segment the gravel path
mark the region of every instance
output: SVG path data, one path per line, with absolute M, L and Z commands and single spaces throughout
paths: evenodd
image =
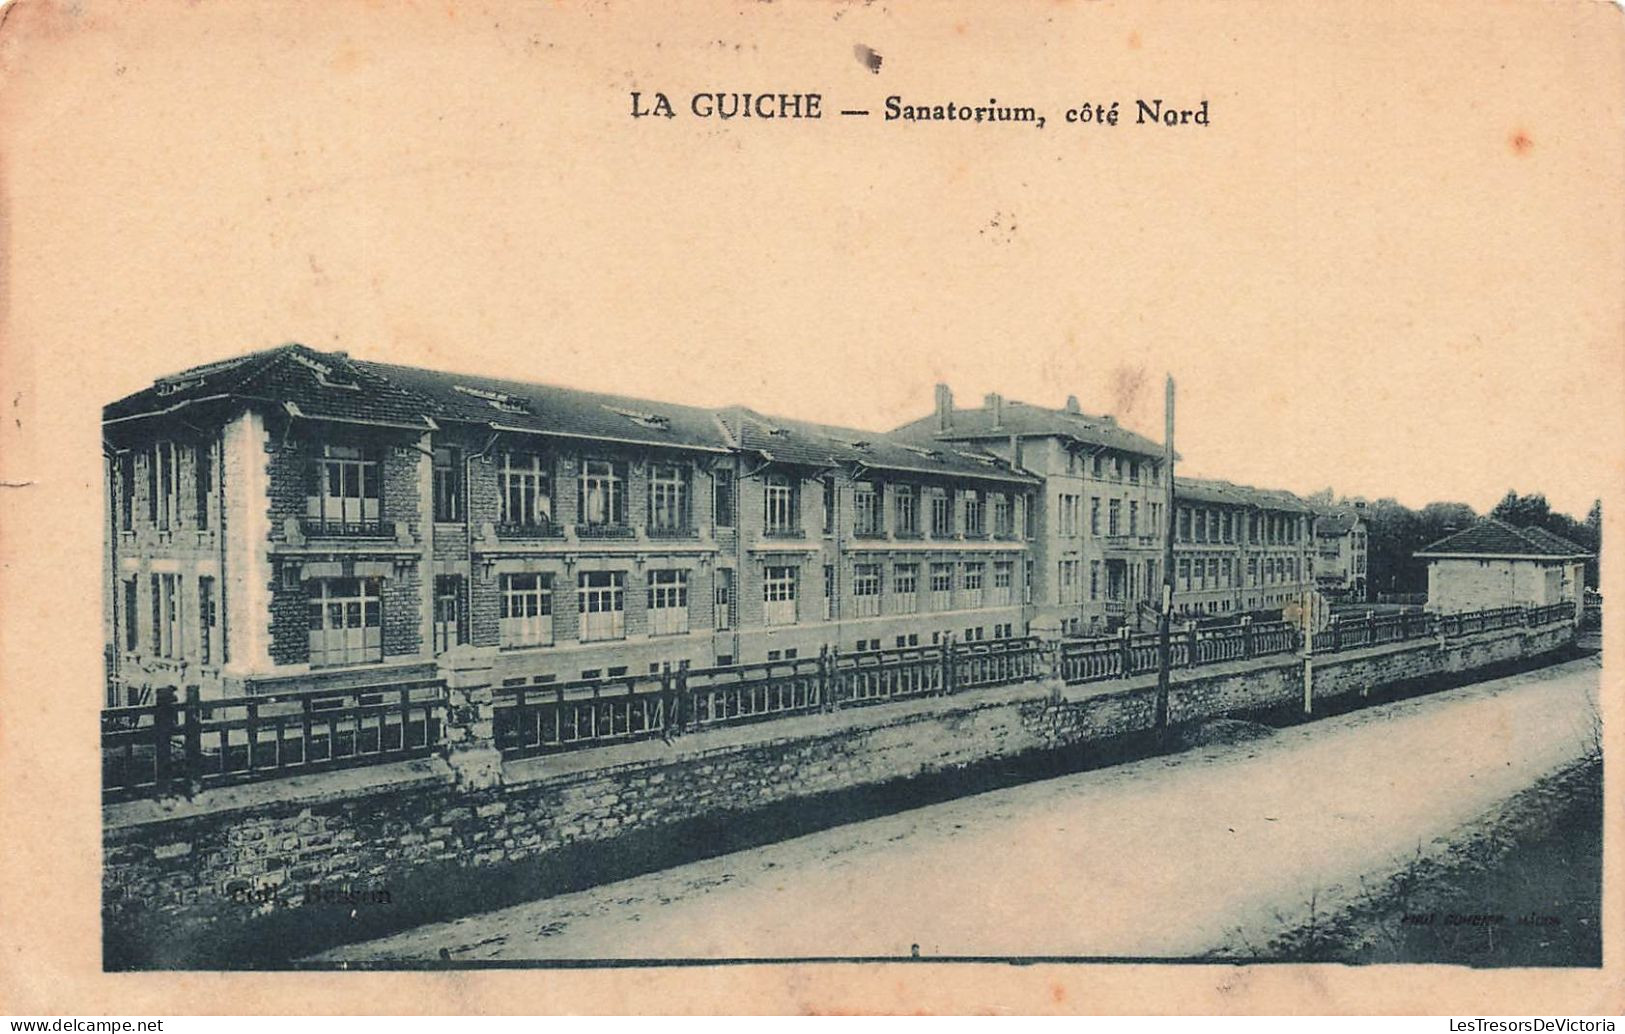
M 1193 956 L 1225 943 L 1261 943 L 1306 915 L 1310 897 L 1323 912 L 1350 901 L 1362 879 L 1382 878 L 1467 823 L 1589 750 L 1601 660 L 1589 658 L 1299 726 L 1233 746 L 1211 747 L 996 791 L 851 825 L 574 893 L 332 950 L 319 960 L 436 959 L 444 949 L 456 960 L 907 956 L 916 944 L 922 956 Z

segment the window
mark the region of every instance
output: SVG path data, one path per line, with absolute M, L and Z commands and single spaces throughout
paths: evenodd
M 209 528 L 209 498 L 212 479 L 211 447 L 203 443 L 194 447 L 194 518 L 196 528 L 202 530 Z
M 735 522 L 735 487 L 734 470 L 720 467 L 713 471 L 713 520 L 717 527 L 733 527 Z
M 993 591 L 991 603 L 996 606 L 1010 605 L 1013 601 L 1013 561 L 996 561 L 993 566 Z
M 1218 512 L 1210 509 L 1206 511 L 1206 516 L 1207 542 L 1219 543 Z
M 1095 479 L 1101 479 L 1103 476 L 1103 456 L 1099 452 L 1093 455 L 1092 474 Z
M 1081 587 L 1079 579 L 1080 565 L 1079 560 L 1063 560 L 1058 562 L 1057 571 L 1057 602 L 1061 604 L 1075 604 L 1081 602 Z
M 1140 479 L 1140 462 L 1136 459 L 1130 459 L 1128 462 L 1128 478 L 1131 483 L 1139 483 Z
M 153 624 L 153 656 L 171 658 L 180 658 L 183 647 L 181 640 L 181 609 L 180 576 L 176 574 L 155 574 L 151 576 Z
M 1181 591 L 1190 591 L 1191 587 L 1191 561 L 1187 558 L 1178 559 L 1177 565 L 1178 569 L 1178 580 Z
M 836 610 L 835 604 L 836 586 L 836 573 L 834 565 L 823 565 L 823 619 L 827 621 L 833 620 Z
M 178 523 L 179 498 L 179 467 L 178 450 L 173 442 L 156 442 L 149 457 L 149 515 L 154 526 L 160 529 L 170 529 Z
M 1099 599 L 1099 575 L 1100 561 L 1091 559 L 1090 564 L 1089 589 L 1089 599 L 1092 601 Z
M 853 577 L 854 617 L 868 617 L 877 616 L 880 612 L 881 590 L 881 577 L 880 564 L 854 564 Z
M 1100 497 L 1091 497 L 1090 502 L 1089 532 L 1091 536 L 1100 536 L 1100 519 L 1101 501 Z
M 1118 536 L 1121 532 L 1121 500 L 1112 498 L 1109 502 L 1108 521 L 1108 536 Z
M 1192 514 L 1189 507 L 1179 507 L 1177 513 L 1178 519 L 1177 540 L 1183 542 L 1191 541 L 1192 535 Z
M 764 573 L 764 623 L 768 625 L 788 625 L 796 623 L 797 567 L 785 565 L 767 566 Z
M 735 571 L 730 568 L 723 568 L 716 571 L 715 598 L 716 629 L 726 630 L 734 627 L 734 589 Z
M 438 522 L 457 522 L 463 520 L 463 477 L 462 450 L 449 447 L 436 447 L 433 451 L 433 498 L 434 520 Z M 507 504 L 507 463 L 505 462 L 502 494 L 505 508 Z M 528 512 L 524 507 L 518 512 Z
M 1006 539 L 1013 537 L 1014 526 L 1011 497 L 1005 493 L 997 493 L 992 496 L 993 529 L 996 537 Z
M 966 562 L 963 567 L 962 575 L 967 607 L 982 607 L 983 597 L 984 565 L 980 562 Z
M 930 494 L 931 516 L 931 533 L 934 538 L 949 538 L 954 534 L 954 518 L 951 498 L 944 489 L 931 489 Z
M 983 522 L 983 500 L 981 491 L 970 490 L 964 492 L 965 504 L 964 510 L 965 516 L 965 535 L 972 537 L 980 537 L 985 534 Z
M 917 598 L 919 570 L 918 564 L 897 564 L 894 570 L 893 591 L 897 614 L 911 614 L 917 612 L 918 606 Z
M 307 582 L 310 663 L 313 668 L 382 660 L 380 579 L 371 578 L 330 578 Z
M 913 486 L 900 485 L 895 488 L 894 496 L 895 502 L 895 533 L 899 538 L 916 538 L 919 534 L 919 518 L 916 493 Z
M 551 477 L 548 465 L 540 454 L 526 452 L 506 452 L 502 454 L 498 475 L 500 506 L 499 520 L 502 524 L 528 528 L 547 527 L 552 524 Z M 439 506 L 440 478 L 437 470 L 436 483 L 436 519 L 441 520 Z
M 160 575 L 154 574 L 150 576 L 151 640 L 151 656 L 162 656 L 163 640 L 162 635 L 163 609 Z
M 932 609 L 937 610 L 951 610 L 953 605 L 952 593 L 954 568 L 953 563 L 932 563 L 930 571 L 932 598 Z
M 198 609 L 199 659 L 201 664 L 213 664 L 215 655 L 214 644 L 214 630 L 216 626 L 216 613 L 214 593 L 214 578 L 207 576 L 200 576 L 198 580 Z
M 822 479 L 822 533 L 826 536 L 832 535 L 834 531 L 836 514 L 836 485 L 835 480 L 831 475 Z
M 591 528 L 622 527 L 626 525 L 625 471 L 623 463 L 601 460 L 583 460 L 579 487 L 579 522 Z
M 791 537 L 800 535 L 800 524 L 796 506 L 796 482 L 784 474 L 772 474 L 767 476 L 764 485 L 764 526 L 766 535 Z
M 688 470 L 685 466 L 675 464 L 652 463 L 650 469 L 648 529 L 654 532 L 674 532 L 683 531 L 690 528 Z
M 1207 578 L 1209 586 L 1216 589 L 1220 587 L 1218 559 L 1210 557 L 1207 561 Z
M 133 518 L 135 483 L 135 458 L 133 452 L 126 452 L 118 455 L 120 508 L 120 526 L 123 531 L 133 531 Z
M 381 516 L 380 462 L 376 450 L 361 446 L 321 445 L 310 467 L 306 493 L 306 517 L 319 533 L 341 534 L 376 530 Z
M 435 592 L 433 622 L 433 648 L 437 655 L 446 652 L 454 646 L 468 641 L 465 613 L 463 577 L 442 575 L 435 578 Z M 508 606 L 506 592 L 508 586 L 504 585 L 503 608 L 503 619 L 507 617 Z
M 1128 535 L 1135 536 L 1139 534 L 1139 502 L 1132 500 L 1129 503 L 1129 516 Z
M 579 640 L 584 642 L 625 638 L 624 586 L 625 576 L 623 572 L 595 571 L 578 573 Z
M 1033 585 L 1035 574 L 1035 561 L 1027 558 L 1024 562 L 1023 592 L 1022 596 L 1024 604 L 1032 604 L 1033 594 Z
M 855 482 L 853 486 L 854 526 L 854 534 L 859 537 L 875 537 L 883 534 L 883 527 L 881 499 L 879 487 L 869 482 Z
M 138 648 L 139 632 L 138 607 L 138 583 L 135 578 L 125 579 L 123 585 L 124 613 L 124 649 L 129 652 L 133 652 Z
M 688 585 L 689 572 L 685 570 L 652 570 L 648 576 L 648 618 L 650 635 L 675 635 L 686 634 L 689 630 Z

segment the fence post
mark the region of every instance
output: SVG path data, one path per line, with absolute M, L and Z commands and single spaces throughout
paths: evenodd
M 176 706 L 176 690 L 172 687 L 161 687 L 156 690 L 154 718 L 154 756 L 155 794 L 159 796 L 167 794 L 172 775 L 171 748 Z
M 1125 625 L 1118 629 L 1119 644 L 1122 678 L 1129 678 L 1133 672 L 1133 658 L 1131 640 L 1132 631 Z
M 949 633 L 945 636 L 942 646 L 942 655 L 944 694 L 949 695 L 954 694 L 956 687 L 956 668 L 955 645 L 953 633 Z
M 201 787 L 201 709 L 200 688 L 196 685 L 188 685 L 185 690 L 184 769 L 188 797 L 193 796 Z
M 817 661 L 817 679 L 820 707 L 820 711 L 827 712 L 834 710 L 835 706 L 833 689 L 829 675 L 829 647 L 827 643 L 821 645 Z
M 446 728 L 443 755 L 451 769 L 454 786 L 463 791 L 477 791 L 500 784 L 503 776 L 502 759 L 494 738 L 493 649 L 462 644 L 440 657 L 440 673 L 447 691 Z
M 1243 659 L 1250 659 L 1254 657 L 1255 647 L 1251 615 L 1243 615 L 1240 620 L 1243 642 Z
M 1187 623 L 1187 652 L 1186 667 L 1192 667 L 1198 665 L 1198 629 L 1197 622 L 1193 620 Z
M 686 734 L 693 717 L 694 711 L 689 693 L 688 680 L 689 660 L 680 660 L 675 677 L 675 690 L 673 710 L 673 719 L 677 724 L 678 734 Z
M 660 690 L 659 695 L 662 711 L 662 740 L 669 745 L 680 731 L 678 721 L 678 701 L 675 693 L 670 662 L 663 662 L 659 675 Z
M 1376 639 L 1375 626 L 1376 628 L 1376 616 L 1374 611 L 1366 611 L 1366 628 L 1365 645 L 1370 646 L 1375 645 Z

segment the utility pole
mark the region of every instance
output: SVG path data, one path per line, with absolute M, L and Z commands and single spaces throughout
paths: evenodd
M 1166 378 L 1164 466 L 1166 473 L 1166 523 L 1163 553 L 1163 579 L 1158 630 L 1158 678 L 1155 705 L 1154 725 L 1160 746 L 1166 747 L 1168 738 L 1170 681 L 1170 632 L 1174 582 L 1174 539 L 1177 523 L 1174 478 L 1174 427 L 1175 385 L 1171 374 Z

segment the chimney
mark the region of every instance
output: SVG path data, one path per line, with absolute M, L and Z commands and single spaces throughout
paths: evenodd
M 1075 395 L 1068 395 L 1065 405 L 1065 412 L 1071 414 L 1078 414 L 1081 412 L 1077 396 Z
M 1004 401 L 1001 394 L 996 393 L 988 393 L 984 398 L 984 407 L 989 411 L 991 420 L 991 429 L 999 429 L 1002 425 L 1002 420 L 1004 409 Z
M 936 406 L 939 432 L 945 432 L 951 430 L 953 423 L 953 397 L 950 389 L 946 384 L 938 383 L 935 390 Z

